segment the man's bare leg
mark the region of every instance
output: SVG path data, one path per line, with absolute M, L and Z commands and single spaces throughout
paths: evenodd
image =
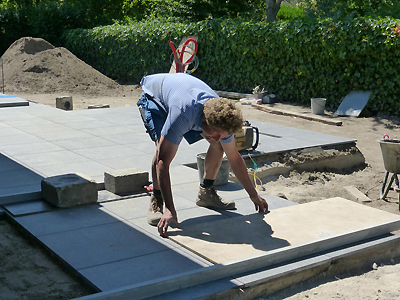
M 221 209 L 226 210 L 235 208 L 235 203 L 232 201 L 227 201 L 221 198 L 217 193 L 213 185 L 214 181 L 216 177 L 222 162 L 224 152 L 220 143 L 216 141 L 215 143 L 211 143 L 207 152 L 204 164 L 204 172 L 203 183 L 201 184 L 196 203 L 199 206 L 207 207 L 215 209 Z
M 203 178 L 206 179 L 211 180 L 215 180 L 216 177 L 222 162 L 224 152 L 220 143 L 221 142 L 211 142 L 207 152 L 206 155 L 204 163 L 204 174 Z
M 152 165 L 151 172 L 152 170 L 153 190 L 153 194 L 151 197 L 150 202 L 150 206 L 149 210 L 147 214 L 147 220 L 150 225 L 156 226 L 161 218 L 162 217 L 163 209 L 163 200 L 159 186 L 158 180 L 157 177 L 157 169 L 156 169 L 158 158 L 158 147 L 152 161 Z M 157 145 L 158 145 L 158 141 L 157 140 Z

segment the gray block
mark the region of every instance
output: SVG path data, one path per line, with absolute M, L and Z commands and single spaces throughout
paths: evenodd
M 120 194 L 137 192 L 142 190 L 145 185 L 149 184 L 149 173 L 140 169 L 134 168 L 132 169 L 116 170 L 104 172 L 104 179 L 105 189 L 113 193 Z
M 73 105 L 72 96 L 61 96 L 56 98 L 56 108 L 62 109 L 65 110 L 73 110 Z
M 74 174 L 65 174 L 46 178 L 41 181 L 42 196 L 44 200 L 58 207 L 69 207 L 83 204 L 87 204 L 96 202 L 98 197 L 97 184 L 95 181 L 80 174 Z

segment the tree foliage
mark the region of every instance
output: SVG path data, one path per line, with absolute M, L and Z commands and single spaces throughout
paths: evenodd
M 286 100 L 309 105 L 310 97 L 328 97 L 328 108 L 337 107 L 345 95 L 354 90 L 373 91 L 367 108 L 374 112 L 383 111 L 395 113 L 400 110 L 400 105 L 397 99 L 400 76 L 396 62 L 400 60 L 400 20 L 387 18 L 378 20 L 364 17 L 342 21 L 310 19 L 306 22 L 299 20 L 295 21 L 257 22 L 240 19 L 214 19 L 188 23 L 151 20 L 123 25 L 118 24 L 86 30 L 77 30 L 67 31 L 65 45 L 74 53 L 110 77 L 124 81 L 138 82 L 143 75 L 161 72 L 168 72 L 171 64 L 171 50 L 168 44 L 169 38 L 178 44 L 183 36 L 194 35 L 198 36 L 200 66 L 194 74 L 208 83 L 214 89 L 249 93 L 257 85 L 263 86 L 270 92 L 275 92 Z
M 300 6 L 303 7 L 310 16 L 319 17 L 330 17 L 336 19 L 351 18 L 367 16 L 376 17 L 386 16 L 399 17 L 400 13 L 400 1 L 396 0 L 304 0 L 300 2 Z

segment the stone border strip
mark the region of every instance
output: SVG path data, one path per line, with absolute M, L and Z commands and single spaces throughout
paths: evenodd
M 334 120 L 324 117 L 316 115 L 309 115 L 301 113 L 292 112 L 274 108 L 272 108 L 262 105 L 256 104 L 252 104 L 251 106 L 257 109 L 267 112 L 279 115 L 292 116 L 293 116 L 308 120 L 321 122 L 326 124 L 338 126 L 342 126 L 342 121 L 338 121 Z

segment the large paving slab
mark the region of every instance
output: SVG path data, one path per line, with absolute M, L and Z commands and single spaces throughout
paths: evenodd
M 360 240 L 400 229 L 400 216 L 358 204 L 352 201 L 341 198 L 332 198 L 305 204 L 287 207 L 271 211 L 267 214 L 255 214 L 191 226 L 180 230 L 176 229 L 168 235 L 171 239 L 216 264 L 223 264 L 233 261 L 245 260 L 272 251 L 276 256 L 276 250 L 280 249 L 282 255 L 285 249 L 291 252 L 293 256 L 288 258 L 295 258 L 306 251 L 310 253 L 340 246 L 350 242 L 355 242 Z M 292 251 L 298 246 L 299 251 Z

